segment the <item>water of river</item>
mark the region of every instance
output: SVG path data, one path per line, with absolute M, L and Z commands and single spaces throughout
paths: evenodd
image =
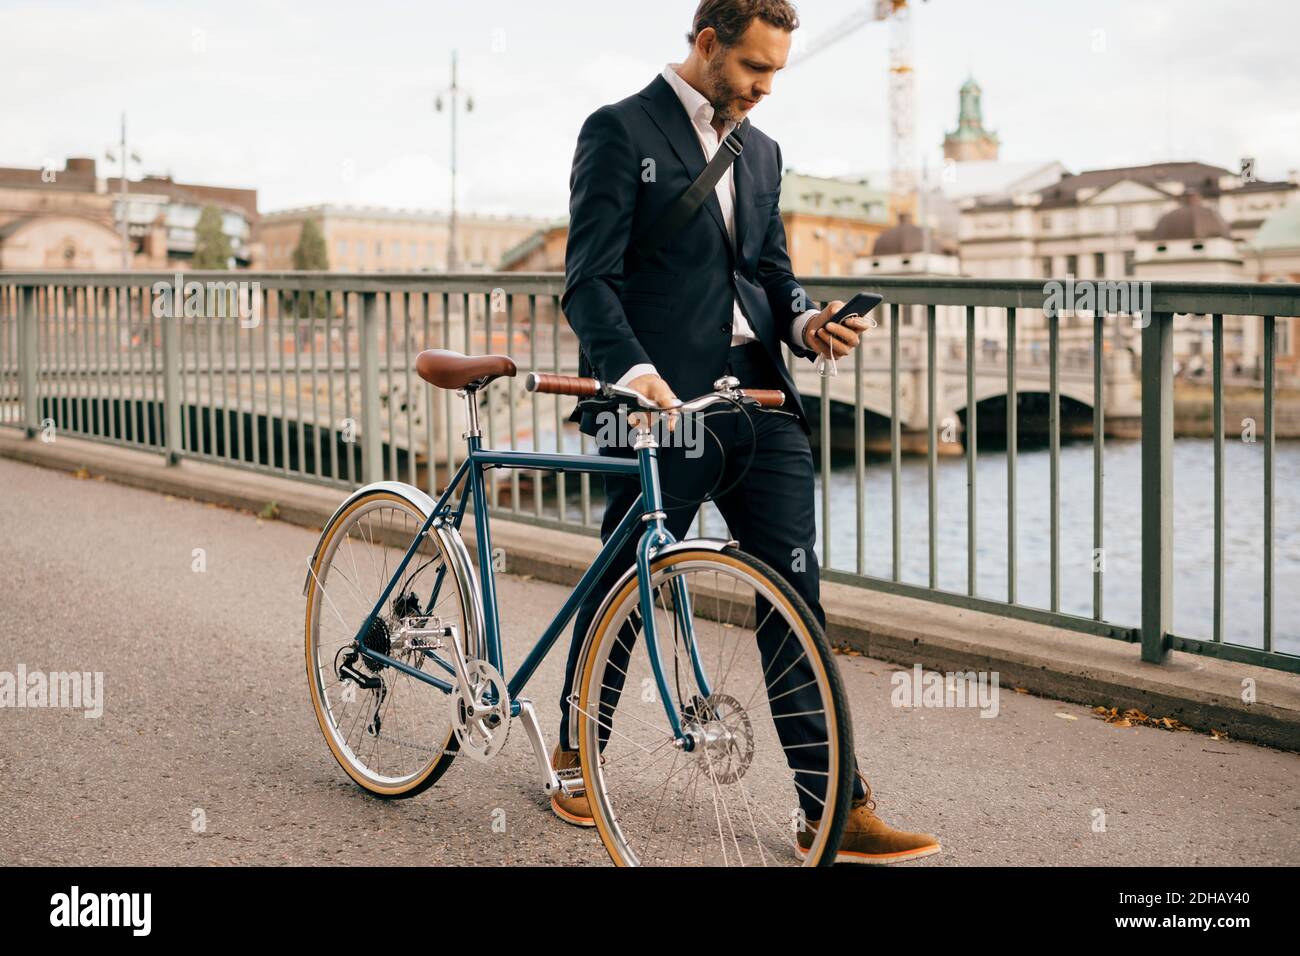
M 1262 648 L 1264 523 L 1263 485 L 1264 445 L 1231 437 L 1225 443 L 1224 640 Z M 1174 556 L 1173 631 L 1181 636 L 1206 639 L 1213 637 L 1213 440 L 1177 437 L 1174 443 Z M 1103 618 L 1125 626 L 1138 626 L 1141 615 L 1141 446 L 1139 441 L 1108 439 L 1104 445 Z M 1093 453 L 1090 441 L 1079 441 L 1061 447 L 1060 610 L 1092 617 L 1093 515 Z M 1300 441 L 1277 440 L 1274 458 L 1274 649 L 1300 655 Z M 1047 449 L 1021 449 L 1017 459 L 1017 602 L 1046 609 L 1050 602 L 1050 455 Z M 1006 458 L 1004 451 L 981 448 L 977 471 L 977 595 L 1002 602 L 1007 596 Z M 966 593 L 967 498 L 965 458 L 940 458 L 936 474 L 938 502 L 938 584 L 941 589 Z M 923 586 L 928 584 L 927 466 L 924 457 L 906 457 L 901 466 L 901 580 Z M 887 458 L 869 460 L 865 472 L 865 573 L 888 579 L 892 573 L 890 464 Z M 831 470 L 831 568 L 856 572 L 855 474 L 851 459 L 837 459 Z M 719 535 L 726 526 L 710 505 L 701 533 Z M 819 553 L 824 554 L 820 476 L 817 491 Z M 600 521 L 599 480 L 593 484 L 593 517 Z M 566 434 L 566 451 L 579 452 L 576 433 Z
M 1174 442 L 1174 632 L 1187 637 L 1211 638 L 1213 605 L 1213 441 L 1181 437 Z M 1264 523 L 1262 444 L 1237 441 L 1225 445 L 1225 641 L 1262 647 Z M 1103 617 L 1128 626 L 1140 623 L 1141 443 L 1111 439 L 1104 446 Z M 1092 615 L 1093 509 L 1093 455 L 1091 443 L 1077 443 L 1061 448 L 1060 605 L 1063 612 Z M 1300 442 L 1277 442 L 1274 460 L 1274 649 L 1300 654 Z M 1047 450 L 1021 450 L 1017 460 L 1017 595 L 1018 603 L 1047 608 L 1050 594 L 1050 457 Z M 1007 593 L 1006 460 L 1004 452 L 989 450 L 977 459 L 978 595 L 1004 601 Z M 965 459 L 940 459 L 936 476 L 938 508 L 938 585 L 959 593 L 966 590 L 967 502 Z M 909 583 L 928 584 L 926 460 L 909 457 L 903 461 L 901 487 L 901 578 Z M 865 470 L 866 573 L 887 578 L 892 574 L 889 461 L 872 461 Z M 832 467 L 831 566 L 856 571 L 855 476 L 851 461 Z M 825 533 L 819 513 L 819 542 Z

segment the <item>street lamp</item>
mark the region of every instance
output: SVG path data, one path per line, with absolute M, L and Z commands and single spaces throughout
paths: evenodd
M 457 119 L 461 89 L 458 82 L 457 59 L 457 52 L 452 50 L 451 85 L 436 96 L 435 107 L 437 112 L 444 112 L 444 94 L 449 96 L 450 102 L 446 108 L 450 114 L 451 124 L 451 199 L 449 223 L 449 240 L 447 260 L 447 272 L 453 272 L 458 265 L 456 255 L 457 225 L 457 194 L 456 189 L 457 167 Z M 467 113 L 473 110 L 473 97 L 466 93 L 465 109 Z
M 122 242 L 122 263 L 123 271 L 129 271 L 131 266 L 131 258 L 128 227 L 127 190 L 127 166 L 128 158 L 138 164 L 142 162 L 141 157 L 134 151 L 128 149 L 126 134 L 126 117 L 124 112 L 121 116 L 121 136 L 119 146 L 119 154 L 121 158 L 121 167 L 119 197 L 120 222 L 119 226 Z M 106 150 L 106 158 L 112 163 L 118 159 L 111 150 Z

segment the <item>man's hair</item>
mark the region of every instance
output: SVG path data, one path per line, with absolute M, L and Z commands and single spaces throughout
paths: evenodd
M 760 19 L 772 26 L 792 33 L 799 25 L 796 9 L 789 0 L 701 0 L 694 17 L 693 29 L 687 36 L 688 42 L 693 45 L 701 32 L 706 28 L 713 27 L 723 47 L 731 47 L 737 44 L 754 19 Z

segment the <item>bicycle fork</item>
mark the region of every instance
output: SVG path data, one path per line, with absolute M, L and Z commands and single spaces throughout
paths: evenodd
M 682 721 L 669 686 L 657 638 L 650 564 L 658 550 L 676 541 L 666 527 L 657 468 L 657 441 L 648 423 L 638 427 L 635 447 L 639 453 L 642 483 L 647 507 L 643 519 L 649 526 L 639 541 L 636 558 L 639 603 L 644 640 L 654 678 L 676 746 L 686 752 L 692 751 L 697 743 L 694 735 L 683 730 Z M 677 576 L 670 584 L 673 621 L 675 626 L 674 656 L 677 637 L 684 644 L 701 697 L 707 700 L 712 692 L 695 640 L 692 603 L 685 581 Z

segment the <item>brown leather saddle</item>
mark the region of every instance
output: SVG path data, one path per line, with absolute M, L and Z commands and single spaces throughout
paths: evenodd
M 505 376 L 512 377 L 518 373 L 515 363 L 509 356 L 499 355 L 468 356 L 455 351 L 440 349 L 430 349 L 421 352 L 417 357 L 415 367 L 417 374 L 425 381 L 443 389 L 475 389 L 483 387 L 496 378 Z

